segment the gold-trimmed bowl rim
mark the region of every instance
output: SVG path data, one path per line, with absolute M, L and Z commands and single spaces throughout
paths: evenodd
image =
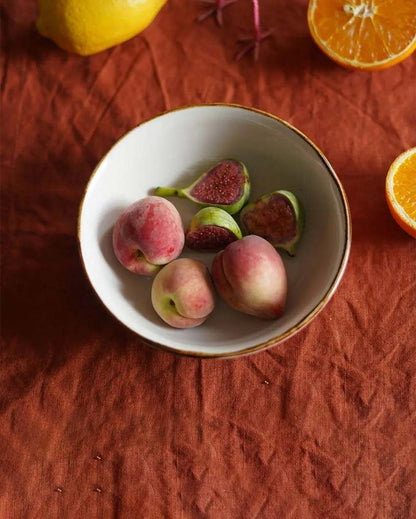
M 103 156 L 95 167 L 89 178 L 79 205 L 77 225 L 78 249 L 82 267 L 87 278 L 93 288 L 98 299 L 107 311 L 122 324 L 129 329 L 147 345 L 160 350 L 189 357 L 202 358 L 218 358 L 227 359 L 252 354 L 277 345 L 293 336 L 306 326 L 317 316 L 330 300 L 336 291 L 344 273 L 348 262 L 351 245 L 351 238 L 352 230 L 350 209 L 344 189 L 338 177 L 329 161 L 317 145 L 302 132 L 290 123 L 271 113 L 255 108 L 233 103 L 209 103 L 198 105 L 187 105 L 165 111 L 153 117 L 147 119 L 132 128 L 118 139 Z M 241 109 L 265 116 L 280 123 L 294 132 L 310 145 L 325 166 L 337 187 L 343 206 L 345 222 L 345 237 L 342 255 L 335 275 L 327 291 L 313 309 L 297 323 L 284 332 L 266 341 L 261 342 L 251 347 L 231 352 L 217 353 L 181 350 L 146 338 L 130 327 L 115 315 L 107 306 L 97 292 L 90 278 L 83 258 L 81 242 L 81 218 L 86 195 L 91 183 L 102 163 L 116 146 L 133 131 L 146 124 L 171 113 L 202 107 L 221 107 Z

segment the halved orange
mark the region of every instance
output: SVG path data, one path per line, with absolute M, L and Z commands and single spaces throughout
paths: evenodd
M 416 48 L 416 0 L 310 0 L 308 8 L 308 22 L 311 35 L 321 50 L 338 63 L 349 68 L 376 70 L 389 67 L 401 61 L 410 55 Z
M 416 147 L 415 147 L 398 156 L 392 164 L 388 172 L 385 186 L 387 203 L 393 217 L 396 221 L 407 233 L 416 238 Z

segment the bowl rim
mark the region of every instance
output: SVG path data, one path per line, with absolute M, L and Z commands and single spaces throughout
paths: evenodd
M 84 273 L 98 299 L 109 314 L 137 336 L 147 345 L 159 350 L 188 357 L 212 359 L 223 359 L 239 357 L 259 352 L 277 345 L 293 336 L 310 323 L 322 310 L 328 303 L 334 294 L 343 276 L 348 262 L 351 245 L 352 231 L 351 214 L 346 194 L 342 185 L 334 169 L 324 154 L 315 143 L 295 126 L 275 115 L 263 110 L 234 103 L 223 103 L 219 102 L 193 105 L 185 105 L 172 109 L 166 110 L 150 118 L 144 120 L 118 138 L 97 163 L 90 176 L 84 189 L 79 205 L 77 223 L 77 231 L 78 251 Z M 81 242 L 81 221 L 85 199 L 91 183 L 102 163 L 122 139 L 138 128 L 159 118 L 172 113 L 197 108 L 204 108 L 206 107 L 220 107 L 243 110 L 256 113 L 269 118 L 282 124 L 294 132 L 311 146 L 323 163 L 333 180 L 339 192 L 343 207 L 346 226 L 345 228 L 344 247 L 337 271 L 327 291 L 311 311 L 286 331 L 266 341 L 247 348 L 225 353 L 215 353 L 183 350 L 153 341 L 144 337 L 127 325 L 110 310 L 101 298 L 90 278 L 83 258 Z

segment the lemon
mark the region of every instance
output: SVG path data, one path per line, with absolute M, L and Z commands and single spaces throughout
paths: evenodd
M 39 31 L 42 35 L 51 39 L 59 46 L 67 51 L 83 55 L 93 54 L 132 38 L 147 27 L 153 20 L 167 0 L 39 0 L 39 17 L 36 24 Z

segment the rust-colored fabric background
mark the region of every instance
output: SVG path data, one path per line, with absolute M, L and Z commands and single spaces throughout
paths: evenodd
M 36 33 L 34 2 L 15 0 L 0 7 L 3 27 L 1 160 L 2 174 L 2 333 L 0 399 L 0 518 L 5 519 L 29 518 L 252 519 L 411 519 L 416 517 L 416 326 L 416 243 L 393 222 L 384 199 L 384 179 L 390 163 L 401 152 L 416 145 L 416 61 L 414 57 L 389 70 L 375 73 L 346 71 L 329 61 L 314 45 L 307 32 L 305 0 L 262 0 L 263 20 L 276 28 L 273 38 L 264 43 L 258 65 L 249 58 L 235 63 L 236 39 L 250 24 L 250 2 L 241 0 L 225 10 L 225 26 L 221 31 L 211 19 L 200 25 L 193 22 L 200 9 L 198 2 L 170 0 L 150 28 L 129 42 L 89 58 L 68 55 Z M 261 108 L 288 120 L 312 138 L 332 162 L 348 194 L 352 213 L 353 241 L 349 265 L 336 295 L 313 323 L 290 340 L 270 350 L 246 358 L 218 361 L 183 358 L 150 349 L 109 315 L 96 298 L 82 271 L 77 247 L 76 226 L 79 201 L 93 167 L 114 141 L 139 122 L 179 105 L 229 101 Z

